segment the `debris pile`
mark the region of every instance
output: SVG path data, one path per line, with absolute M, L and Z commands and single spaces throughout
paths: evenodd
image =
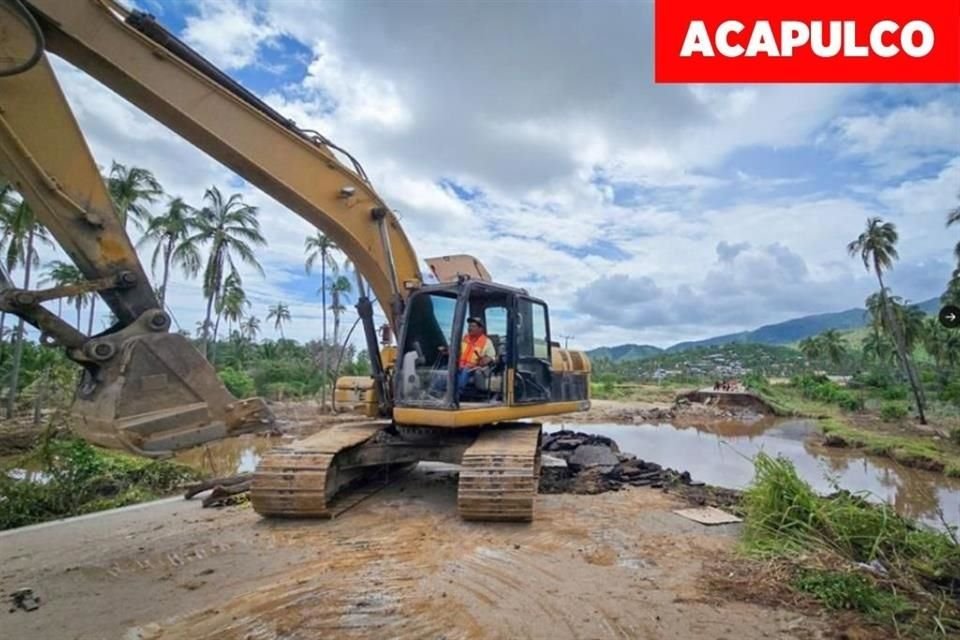
M 593 494 L 618 490 L 626 485 L 659 488 L 676 485 L 702 487 L 704 483 L 693 481 L 689 473 L 666 469 L 657 463 L 644 461 L 632 455 L 621 453 L 615 441 L 606 437 L 571 431 L 564 430 L 544 435 L 541 448 L 548 460 L 541 468 L 540 493 L 574 493 Z M 549 458 L 564 460 L 566 464 L 555 464 Z

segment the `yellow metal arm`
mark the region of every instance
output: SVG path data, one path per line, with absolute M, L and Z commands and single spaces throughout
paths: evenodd
M 362 175 L 344 165 L 329 148 L 258 108 L 195 62 L 189 63 L 154 34 L 152 39 L 130 24 L 130 15 L 117 5 L 101 0 L 30 0 L 30 4 L 46 37 L 46 49 L 68 60 L 279 201 L 331 237 L 356 266 L 371 287 L 395 330 L 399 326 L 398 314 L 409 291 L 423 284 L 416 254 L 396 218 Z M 0 102 L 10 98 L 4 78 L 0 82 Z
M 0 79 L 0 173 L 9 179 L 32 207 L 38 219 L 53 235 L 88 279 L 96 280 L 123 272 L 131 274 L 129 286 L 102 291 L 101 295 L 123 325 L 131 324 L 141 313 L 160 306 L 133 248 L 114 211 L 109 194 L 47 60 L 45 56 L 28 71 Z M 10 15 L 0 11 L 0 18 Z

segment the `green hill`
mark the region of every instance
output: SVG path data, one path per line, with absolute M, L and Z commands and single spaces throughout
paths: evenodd
M 712 337 L 703 340 L 683 342 L 670 346 L 665 350 L 649 345 L 626 344 L 612 347 L 600 347 L 587 352 L 590 359 L 605 359 L 615 362 L 641 360 L 663 353 L 677 353 L 699 348 L 730 344 L 792 345 L 805 338 L 814 336 L 830 329 L 853 332 L 866 326 L 866 310 L 861 307 L 838 312 L 812 315 L 791 319 L 783 322 L 762 326 L 754 330 Z M 936 297 L 916 304 L 927 314 L 934 314 L 939 311 L 940 303 Z M 858 335 L 859 340 L 850 339 L 858 345 L 863 339 Z
M 596 360 L 605 359 L 615 362 L 622 361 L 641 360 L 651 356 L 662 352 L 663 350 L 657 347 L 649 345 L 625 344 L 611 347 L 601 347 L 588 351 L 587 353 L 591 360 Z

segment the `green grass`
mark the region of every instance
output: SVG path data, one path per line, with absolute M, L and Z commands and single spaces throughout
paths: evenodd
M 839 408 L 820 402 L 804 398 L 798 390 L 788 385 L 771 385 L 763 376 L 745 376 L 744 381 L 749 390 L 761 397 L 774 411 L 778 416 L 805 416 L 814 417 L 839 415 Z
M 660 384 L 646 384 L 599 382 L 591 382 L 591 397 L 595 399 L 658 403 L 672 403 L 678 393 L 689 390 L 696 385 L 668 382 Z
M 960 475 L 960 463 L 956 455 L 947 450 L 948 444 L 920 436 L 913 437 L 873 432 L 849 426 L 834 418 L 820 419 L 820 428 L 824 434 L 836 439 L 849 446 L 863 449 L 872 454 L 893 459 L 905 465 L 935 471 L 942 471 L 948 475 Z
M 759 454 L 755 460 L 755 479 L 744 495 L 745 523 L 742 547 L 748 554 L 788 561 L 793 567 L 791 584 L 795 589 L 811 594 L 828 608 L 854 610 L 900 634 L 915 637 L 949 637 L 960 632 L 960 613 L 957 596 L 960 589 L 960 547 L 950 535 L 921 527 L 897 515 L 889 505 L 870 505 L 861 496 L 841 492 L 829 498 L 820 497 L 798 476 L 790 461 Z M 879 575 L 863 570 L 864 563 L 879 568 Z
M 97 448 L 78 438 L 46 439 L 29 453 L 9 462 L 0 474 L 0 530 L 147 501 L 174 492 L 184 483 L 199 478 L 199 472 L 189 467 L 171 462 L 146 459 Z M 45 483 L 11 479 L 7 474 L 8 469 L 17 467 L 37 470 L 45 474 Z
M 910 611 L 911 606 L 907 600 L 900 596 L 883 589 L 864 575 L 856 573 L 807 568 L 798 570 L 791 583 L 794 588 L 812 595 L 829 609 L 838 610 L 855 610 L 875 619 L 883 620 L 888 618 L 895 619 Z

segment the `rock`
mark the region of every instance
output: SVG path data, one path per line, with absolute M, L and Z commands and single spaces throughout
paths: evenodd
M 39 597 L 36 596 L 31 588 L 19 588 L 11 594 L 11 599 L 14 607 L 27 611 L 32 611 L 39 608 Z
M 564 458 L 549 454 L 541 454 L 541 468 L 552 467 L 565 468 L 568 466 L 567 462 Z
M 582 445 L 577 448 L 568 460 L 568 464 L 576 470 L 580 469 L 596 467 L 604 468 L 607 471 L 611 470 L 620 462 L 615 452 L 606 446 L 589 444 L 591 445 Z

